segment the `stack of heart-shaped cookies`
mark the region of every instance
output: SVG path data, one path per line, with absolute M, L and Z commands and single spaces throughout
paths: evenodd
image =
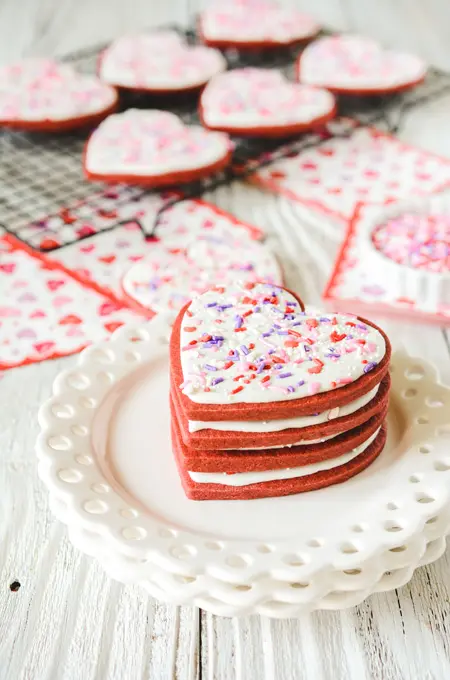
M 390 344 L 384 332 L 368 321 L 348 314 L 307 313 L 298 296 L 283 288 L 263 283 L 237 283 L 227 288 L 215 286 L 183 307 L 176 320 L 171 336 L 171 401 L 173 450 L 186 496 L 195 500 L 244 499 L 287 495 L 316 489 L 347 480 L 367 467 L 382 451 L 386 438 L 385 420 L 390 386 L 389 372 Z

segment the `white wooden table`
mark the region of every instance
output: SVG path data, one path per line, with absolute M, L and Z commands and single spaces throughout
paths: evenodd
M 107 578 L 95 562 L 78 553 L 67 541 L 65 528 L 49 515 L 46 492 L 37 477 L 33 443 L 37 432 L 36 413 L 39 403 L 50 394 L 52 380 L 59 370 L 75 360 L 70 358 L 10 371 L 0 381 L 0 680 L 152 680 L 206 678 L 213 680 L 447 680 L 450 676 L 450 552 L 435 564 L 418 571 L 409 585 L 398 592 L 375 596 L 354 609 L 333 613 L 318 613 L 293 621 L 273 621 L 257 618 L 223 619 L 192 608 L 167 606 L 149 599 L 139 588 L 123 586 Z M 167 21 L 185 22 L 198 7 L 188 1 L 136 0 L 39 0 L 0 0 L 0 62 L 24 55 L 62 53 L 107 39 L 121 32 Z M 317 16 L 335 28 L 358 30 L 418 51 L 438 66 L 450 68 L 450 9 L 446 0 L 376 0 L 316 0 L 315 4 L 305 1 L 294 4 L 313 7 Z M 293 237 L 297 262 L 307 270 L 302 292 L 311 304 L 317 301 L 337 244 L 323 236 L 318 248 L 308 247 L 303 213 L 286 201 L 237 184 L 208 197 L 222 207 L 277 234 L 279 242 Z M 410 115 L 400 135 L 406 139 L 450 156 L 450 102 L 448 98 Z M 444 380 L 450 383 L 450 334 L 436 328 L 422 328 L 391 323 L 387 327 L 396 344 L 402 342 L 408 349 L 438 363 Z M 9 588 L 16 580 L 21 586 L 15 592 Z

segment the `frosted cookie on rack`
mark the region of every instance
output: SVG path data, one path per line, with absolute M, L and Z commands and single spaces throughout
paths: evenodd
M 225 3 L 219 2 L 213 4 L 201 13 L 199 21 L 199 34 L 204 43 L 213 47 L 224 48 L 237 48 L 241 50 L 266 49 L 292 45 L 312 38 L 319 32 L 320 27 L 312 17 L 292 8 L 281 7 L 276 3 L 263 0 L 233 0 Z
M 238 233 L 237 228 L 223 228 L 198 233 L 184 238 L 181 247 L 168 246 L 163 243 L 154 245 L 144 261 L 134 264 L 122 277 L 122 288 L 127 298 L 145 308 L 157 312 L 176 313 L 197 294 L 201 294 L 214 283 L 228 285 L 238 278 L 246 282 L 265 281 L 275 284 L 282 284 L 282 273 L 275 257 L 267 246 L 250 238 L 245 234 Z
M 147 33 L 126 35 L 116 40 L 102 52 L 98 66 L 98 74 L 102 81 L 118 87 L 143 92 L 159 94 L 166 93 L 185 92 L 201 88 L 210 78 L 226 69 L 226 61 L 219 51 L 205 46 L 190 46 L 183 41 L 180 35 L 173 31 L 156 31 Z
M 325 123 L 335 116 L 336 110 L 334 96 L 326 90 L 290 82 L 278 71 L 271 69 L 262 69 L 249 67 L 226 72 L 215 77 L 208 83 L 200 98 L 199 112 L 202 123 L 206 128 L 244 136 L 285 137 L 294 135 Z
M 384 425 L 390 386 L 389 374 L 390 344 L 384 332 L 368 321 L 351 315 L 306 313 L 300 298 L 286 289 L 265 283 L 235 283 L 228 286 L 216 286 L 195 298 L 181 310 L 174 324 L 170 345 L 172 428 L 173 447 L 185 491 L 189 497 L 199 499 L 253 498 L 294 493 L 322 487 L 348 478 L 366 467 L 382 451 L 386 435 Z
M 93 133 L 87 141 L 84 154 L 84 170 L 86 178 L 93 180 L 130 183 L 153 187 L 160 187 L 189 182 L 210 175 L 223 169 L 230 163 L 232 148 L 228 136 L 222 133 L 208 131 L 199 126 L 187 126 L 175 115 L 164 111 L 131 109 L 122 113 L 109 116 Z
M 48 59 L 30 58 L 0 67 L 0 126 L 27 131 L 38 131 L 55 132 L 74 129 L 86 126 L 94 126 L 116 109 L 118 101 L 117 93 L 115 89 L 92 76 L 78 73 L 72 67 Z
M 395 289 L 398 297 L 415 301 L 424 311 L 446 307 L 450 307 L 450 194 L 444 193 L 396 202 L 372 210 L 370 219 L 363 224 L 364 232 L 364 254 L 368 267 L 379 272 L 380 277 L 388 280 Z
M 369 38 L 355 35 L 344 35 L 320 38 L 306 47 L 299 57 L 297 63 L 297 78 L 302 83 L 326 88 L 335 93 L 366 95 L 384 94 L 402 91 L 416 86 L 424 80 L 427 70 L 425 63 L 419 58 L 412 54 L 383 49 L 377 42 Z

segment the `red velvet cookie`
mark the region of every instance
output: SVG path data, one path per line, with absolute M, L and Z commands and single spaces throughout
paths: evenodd
M 34 58 L 0 67 L 0 126 L 27 131 L 60 132 L 87 126 L 94 126 L 116 109 L 118 101 L 117 93 L 115 89 L 88 75 L 77 73 L 71 66 L 46 59 Z
M 197 450 L 212 450 L 251 449 L 272 447 L 291 446 L 301 441 L 308 441 L 338 435 L 361 425 L 387 408 L 391 381 L 388 373 L 378 387 L 362 397 L 342 407 L 335 407 L 310 416 L 258 422 L 256 421 L 189 421 L 183 411 L 179 391 L 172 380 L 171 394 L 183 440 L 186 445 Z M 220 426 L 225 429 L 211 429 Z
M 299 467 L 338 457 L 347 453 L 358 447 L 369 439 L 382 425 L 387 413 L 387 403 L 372 417 L 359 426 L 335 436 L 331 435 L 313 440 L 309 443 L 306 439 L 302 444 L 286 446 L 280 448 L 236 449 L 210 449 L 206 450 L 196 449 L 185 444 L 178 419 L 176 408 L 171 402 L 172 435 L 180 451 L 183 467 L 189 471 L 231 473 Z
M 383 331 L 364 319 L 344 314 L 309 314 L 303 311 L 303 305 L 297 296 L 284 288 L 261 283 L 240 285 L 227 289 L 213 289 L 199 296 L 181 310 L 174 325 L 170 344 L 171 370 L 174 382 L 178 387 L 182 409 L 189 421 L 262 421 L 311 415 L 346 405 L 367 394 L 379 384 L 388 371 L 391 344 Z
M 186 92 L 197 90 L 206 84 L 210 78 L 225 70 L 227 66 L 226 61 L 219 51 L 208 47 L 187 45 L 180 35 L 174 31 L 155 31 L 146 33 L 125 35 L 112 42 L 102 53 L 98 66 L 98 76 L 105 82 L 120 88 L 146 93 L 163 94 Z
M 293 469 L 273 472 L 273 474 L 257 472 L 243 473 L 249 475 L 236 481 L 228 479 L 228 484 L 224 483 L 225 476 L 232 479 L 233 475 L 214 475 L 202 478 L 202 482 L 194 480 L 184 466 L 181 451 L 175 436 L 173 440 L 173 448 L 183 488 L 188 498 L 195 500 L 247 500 L 268 497 L 285 496 L 310 491 L 346 481 L 361 472 L 371 464 L 383 450 L 386 440 L 386 429 L 383 425 L 378 433 L 365 449 L 341 461 L 334 459 L 335 466 L 328 469 L 309 468 L 310 470 Z M 282 476 L 284 472 L 286 477 L 276 478 L 278 472 Z M 271 478 L 271 481 L 254 481 Z M 289 476 L 300 474 L 301 471 L 304 476 Z M 326 466 L 331 461 L 326 461 Z
M 129 109 L 123 113 L 110 116 L 93 132 L 86 145 L 84 156 L 84 171 L 87 179 L 94 180 L 131 183 L 151 187 L 160 187 L 189 182 L 215 173 L 226 167 L 231 159 L 231 146 L 228 136 L 222 133 L 206 131 L 199 126 L 186 126 L 176 115 L 162 111 Z
M 422 59 L 410 54 L 384 50 L 377 42 L 369 38 L 355 35 L 323 37 L 307 46 L 299 57 L 297 64 L 297 78 L 302 83 L 326 88 L 333 92 L 343 94 L 370 95 L 399 92 L 413 87 L 424 81 L 427 69 Z
M 336 110 L 334 97 L 328 90 L 291 83 L 278 71 L 271 69 L 245 68 L 232 70 L 214 77 L 207 85 L 200 98 L 199 112 L 202 123 L 206 128 L 243 136 L 284 137 L 292 136 L 323 124 L 334 117 Z
M 227 0 L 227 2 L 217 2 L 203 11 L 200 16 L 199 23 L 199 33 L 202 40 L 205 44 L 222 49 L 233 48 L 244 50 L 266 49 L 284 47 L 296 44 L 312 38 L 319 32 L 320 28 L 316 21 L 310 16 L 292 8 L 280 7 L 276 3 L 265 0 Z

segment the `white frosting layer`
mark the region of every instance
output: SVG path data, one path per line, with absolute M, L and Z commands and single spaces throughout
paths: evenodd
M 286 44 L 315 35 L 319 30 L 319 26 L 313 18 L 294 9 L 279 7 L 275 4 L 264 2 L 251 2 L 240 3 L 227 1 L 207 9 L 202 12 L 200 19 L 202 33 L 207 40 L 247 43 L 258 42 L 276 42 L 282 44 Z
M 337 407 L 312 416 L 301 416 L 289 418 L 266 421 L 188 421 L 190 433 L 206 429 L 210 429 L 222 431 L 253 432 L 278 432 L 286 429 L 303 428 L 324 423 L 335 418 L 350 415 L 366 405 L 374 398 L 380 386 L 376 386 L 371 391 L 364 395 L 341 407 Z M 313 442 L 305 440 L 296 443 L 299 444 L 309 444 Z
M 380 430 L 380 427 L 373 435 L 362 444 L 351 451 L 338 457 L 294 468 L 248 472 L 231 474 L 225 473 L 206 473 L 189 471 L 188 473 L 192 480 L 197 483 L 205 483 L 239 487 L 265 482 L 305 477 L 336 468 L 346 464 L 365 451 L 376 438 Z
M 242 284 L 238 282 L 227 289 L 213 289 L 194 299 L 181 320 L 180 341 L 180 353 L 183 376 L 182 392 L 193 401 L 201 404 L 264 403 L 292 400 L 332 391 L 356 381 L 375 368 L 385 355 L 385 340 L 378 330 L 353 316 L 341 314 L 322 314 L 302 312 L 299 302 L 287 290 L 266 284 Z
M 0 68 L 0 119 L 12 121 L 47 122 L 62 122 L 69 119 L 97 114 L 112 106 L 117 98 L 116 91 L 93 76 L 77 73 L 72 67 L 49 60 L 36 58 L 23 60 Z
M 411 54 L 389 51 L 385 51 L 374 41 L 368 38 L 357 36 L 336 36 L 322 38 L 307 46 L 300 58 L 300 81 L 306 84 L 348 90 L 393 88 L 422 79 L 426 72 L 426 66 L 422 60 Z
M 334 108 L 334 98 L 328 91 L 288 82 L 280 73 L 269 69 L 243 68 L 229 71 L 214 78 L 208 83 L 201 97 L 202 114 L 206 126 L 233 128 L 274 127 L 294 125 L 306 125 L 329 114 Z
M 222 133 L 209 132 L 198 126 L 185 126 L 177 116 L 166 112 L 129 109 L 123 113 L 111 115 L 99 125 L 88 141 L 85 158 L 86 169 L 91 173 L 105 176 L 112 175 L 156 176 L 174 172 L 194 170 L 212 165 L 226 156 L 230 148 L 230 142 L 228 136 Z
M 98 73 L 103 81 L 116 85 L 130 88 L 143 89 L 178 90 L 203 85 L 213 76 L 226 69 L 226 61 L 218 50 L 202 46 L 187 46 L 176 32 L 168 31 L 156 31 L 149 33 L 123 36 L 111 44 L 103 53 Z

